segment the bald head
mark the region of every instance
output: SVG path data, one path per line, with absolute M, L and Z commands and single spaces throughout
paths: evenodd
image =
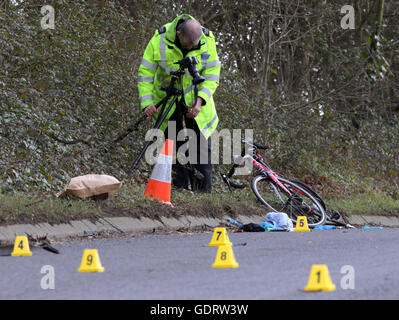
M 201 37 L 202 33 L 201 25 L 197 21 L 192 19 L 188 19 L 179 26 L 180 27 L 177 32 L 177 34 L 183 47 L 190 49 L 198 45 Z

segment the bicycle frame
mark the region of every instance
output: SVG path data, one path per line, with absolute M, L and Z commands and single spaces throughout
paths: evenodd
M 263 157 L 257 152 L 256 152 L 254 148 L 249 149 L 253 152 L 251 156 L 249 152 L 245 154 L 245 150 L 242 151 L 243 159 L 248 158 L 252 159 L 252 163 L 259 172 L 263 175 L 269 178 L 290 196 L 293 194 L 278 180 L 279 176 L 263 161 Z M 277 196 L 278 195 L 279 196 L 277 191 L 273 188 Z M 246 143 L 245 139 L 242 141 Z
M 279 175 L 272 170 L 263 160 L 263 158 L 257 151 L 256 153 L 254 149 L 252 149 L 253 152 L 252 156 L 248 154 L 244 155 L 243 159 L 247 158 L 251 158 L 252 162 L 252 163 L 259 172 L 263 175 L 269 178 L 286 193 L 287 196 L 292 197 L 293 194 L 286 188 L 284 184 L 279 181 Z M 269 183 L 271 188 L 272 188 L 277 197 L 279 198 L 282 203 L 284 202 L 275 186 L 271 183 Z M 310 205 L 309 207 L 309 211 L 305 213 L 307 214 L 311 214 L 314 210 Z M 296 189 L 294 189 L 295 191 L 300 193 L 303 194 L 300 190 Z
M 269 177 L 271 179 L 288 194 L 291 195 L 291 193 L 278 179 L 279 176 L 263 161 L 263 157 L 258 153 L 256 153 L 251 157 L 252 159 L 252 163 L 259 172 L 264 175 Z
M 335 220 L 339 218 L 339 212 L 335 211 L 333 212 L 338 214 L 338 218 L 332 218 L 328 216 L 325 204 L 318 194 L 308 186 L 299 181 L 291 180 L 281 177 L 275 172 L 270 167 L 263 159 L 263 158 L 257 151 L 257 149 L 267 150 L 269 146 L 263 146 L 253 142 L 242 139 L 242 143 L 250 146 L 250 149 L 243 148 L 241 154 L 241 160 L 250 159 L 252 164 L 261 175 L 266 178 L 269 185 L 283 205 L 288 204 L 282 198 L 280 193 L 284 193 L 289 198 L 288 201 L 292 200 L 295 201 L 295 192 L 296 192 L 308 198 L 313 202 L 317 202 L 325 214 L 326 220 L 334 223 L 337 225 L 353 228 L 355 228 L 349 224 L 343 223 Z M 234 163 L 231 169 L 226 173 L 220 172 L 222 178 L 232 193 L 231 187 L 240 189 L 245 188 L 245 184 L 239 184 L 232 181 L 229 179 L 235 174 L 235 168 L 239 167 L 242 163 L 242 161 L 236 162 L 234 159 Z M 309 206 L 306 202 L 296 203 L 299 205 L 306 205 L 306 208 L 302 207 L 302 208 L 307 210 L 303 213 L 308 215 L 313 214 L 320 216 L 317 210 L 313 205 Z M 290 188 L 283 182 L 279 181 L 281 179 L 289 182 Z

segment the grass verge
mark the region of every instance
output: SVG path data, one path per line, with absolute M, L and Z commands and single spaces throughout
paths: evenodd
M 347 214 L 370 215 L 398 216 L 399 216 L 399 199 L 395 199 L 391 197 L 385 193 L 381 192 L 373 192 L 369 191 L 365 193 L 354 194 L 350 197 L 346 198 L 336 199 L 331 199 L 327 201 L 327 206 L 333 209 Z
M 172 189 L 172 201 L 174 208 L 163 204 L 158 201 L 143 197 L 145 186 L 141 185 L 129 186 L 123 185 L 114 196 L 106 200 L 98 200 L 70 198 L 57 198 L 54 194 L 44 193 L 34 193 L 0 194 L 0 225 L 23 224 L 28 223 L 33 224 L 46 222 L 52 224 L 66 223 L 72 220 L 87 219 L 91 221 L 95 221 L 102 217 L 115 217 L 127 216 L 136 218 L 145 217 L 159 220 L 162 216 L 178 218 L 187 215 L 219 218 L 226 214 L 233 218 L 240 214 L 264 216 L 266 210 L 258 204 L 254 196 L 246 192 L 232 195 L 228 192 L 215 192 L 211 194 L 200 194 L 187 191 L 177 191 Z
M 174 209 L 157 201 L 142 197 L 146 185 L 123 185 L 114 196 L 106 200 L 59 198 L 52 194 L 46 193 L 34 193 L 0 194 L 0 225 L 22 224 L 27 223 L 34 224 L 46 222 L 52 224 L 66 223 L 72 220 L 87 219 L 91 221 L 95 221 L 102 217 L 128 216 L 137 218 L 146 217 L 159 220 L 162 216 L 178 218 L 185 215 L 219 218 L 225 215 L 235 218 L 239 215 L 252 215 L 265 216 L 267 209 L 258 202 L 249 187 L 243 190 L 238 190 L 231 194 L 227 191 L 216 190 L 211 194 L 201 194 L 188 191 L 177 191 L 172 189 L 172 201 Z M 337 210 L 346 215 L 358 214 L 367 215 L 380 215 L 399 216 L 399 200 L 393 198 L 385 192 L 373 190 L 368 190 L 357 193 L 353 193 L 345 197 L 326 199 L 328 209 Z

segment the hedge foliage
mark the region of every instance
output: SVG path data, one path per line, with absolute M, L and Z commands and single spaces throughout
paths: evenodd
M 137 72 L 144 49 L 154 30 L 184 11 L 191 14 L 213 31 L 218 41 L 219 55 L 223 65 L 221 82 L 215 96 L 220 122 L 219 129 L 253 129 L 255 139 L 261 143 L 270 142 L 273 147 L 267 157 L 278 170 L 291 174 L 339 177 L 343 181 L 372 177 L 397 183 L 399 162 L 398 90 L 398 34 L 385 26 L 377 30 L 373 21 L 366 21 L 356 32 L 344 31 L 339 27 L 339 3 L 316 6 L 314 1 L 305 1 L 296 8 L 289 1 L 257 2 L 252 3 L 213 1 L 198 2 L 148 1 L 75 1 L 59 0 L 46 2 L 55 8 L 55 29 L 43 29 L 41 25 L 43 1 L 35 1 L 6 2 L 0 5 L 0 188 L 1 192 L 43 190 L 51 191 L 61 189 L 71 177 L 88 173 L 106 173 L 130 183 L 142 183 L 152 170 L 144 161 L 134 173 L 129 170 L 142 145 L 145 132 L 152 126 L 148 121 L 119 144 L 112 143 L 114 139 L 141 116 L 138 103 Z M 216 172 L 223 166 L 215 166 L 215 184 L 220 182 Z M 392 6 L 392 15 L 398 14 Z

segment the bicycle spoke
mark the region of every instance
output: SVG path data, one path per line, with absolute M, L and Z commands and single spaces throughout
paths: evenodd
M 268 177 L 259 175 L 253 179 L 252 188 L 256 196 L 261 202 L 272 210 L 278 212 L 285 212 L 295 224 L 298 216 L 306 216 L 308 221 L 309 226 L 315 226 L 324 223 L 326 217 L 324 209 L 310 192 L 301 186 L 299 186 L 288 180 L 281 178 L 278 179 L 283 184 L 285 189 L 282 188 L 273 181 L 271 181 Z

